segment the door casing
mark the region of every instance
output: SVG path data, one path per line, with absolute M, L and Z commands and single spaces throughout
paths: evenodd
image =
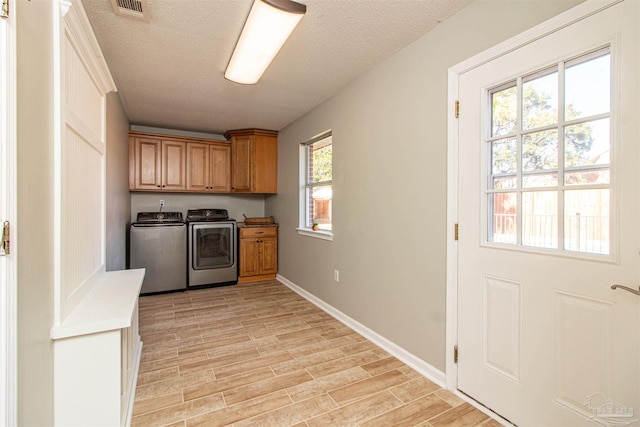
M 455 230 L 458 219 L 459 202 L 458 197 L 458 159 L 459 155 L 458 142 L 458 120 L 456 116 L 457 112 L 464 114 L 464 106 L 457 106 L 458 92 L 458 80 L 459 76 L 479 66 L 583 19 L 591 15 L 622 1 L 618 0 L 599 1 L 589 0 L 583 3 L 493 47 L 470 58 L 448 69 L 448 115 L 447 204 L 447 228 L 448 232 L 447 249 L 446 348 L 445 376 L 447 388 L 452 391 L 457 391 L 458 375 L 457 366 L 454 360 L 454 352 L 458 342 L 458 279 L 457 275 L 458 263 L 457 257 L 458 247 L 456 239 L 457 233 L 464 233 L 464 230 Z
M 17 227 L 16 178 L 17 174 L 16 151 L 16 31 L 15 7 L 10 7 L 9 18 L 2 18 L 0 41 L 4 59 L 0 61 L 2 68 L 0 82 L 4 87 L 3 95 L 0 101 L 0 121 L 2 129 L 0 137 L 6 142 L 0 146 L 0 220 L 11 222 L 11 251 L 9 255 L 0 258 L 0 313 L 3 317 L 0 321 L 0 350 L 3 354 L 0 358 L 0 410 L 0 425 L 17 425 L 17 260 Z

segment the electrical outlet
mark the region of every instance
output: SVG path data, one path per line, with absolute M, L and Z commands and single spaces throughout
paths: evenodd
M 163 207 L 165 203 L 165 200 L 161 199 L 160 202 L 160 206 Z
M 339 282 L 339 270 L 335 269 L 334 272 L 334 281 Z

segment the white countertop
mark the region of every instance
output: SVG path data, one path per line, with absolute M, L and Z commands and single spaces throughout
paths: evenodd
M 53 340 L 108 331 L 130 327 L 133 311 L 136 305 L 146 269 L 133 269 L 105 272 L 93 278 L 92 289 L 87 295 L 62 323 L 51 328 L 51 336 Z

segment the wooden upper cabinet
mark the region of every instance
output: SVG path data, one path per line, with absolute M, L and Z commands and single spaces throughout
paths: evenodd
M 161 159 L 162 171 L 161 177 L 162 185 L 162 190 L 167 191 L 186 190 L 186 143 L 177 141 L 168 141 L 162 140 L 162 155 Z
M 130 138 L 130 171 L 134 171 L 134 175 L 129 177 L 133 177 L 133 182 L 130 182 L 130 187 L 132 184 L 132 189 L 145 190 L 160 190 L 162 185 L 161 176 L 161 140 L 142 138 Z M 134 149 L 132 154 L 131 149 Z
M 220 192 L 229 192 L 231 189 L 231 148 L 229 144 L 216 144 L 210 146 L 210 157 L 211 167 L 210 174 L 211 178 L 210 185 L 210 190 Z
M 172 191 L 185 189 L 185 143 L 176 141 L 166 141 L 159 139 L 140 137 L 130 137 L 130 189 L 137 190 L 159 190 Z
M 231 145 L 227 141 L 144 133 L 132 131 L 129 135 L 130 150 L 129 155 L 129 172 L 130 190 L 139 191 L 198 192 L 229 192 L 231 188 Z
M 130 191 L 202 192 L 277 193 L 277 132 L 252 129 L 227 132 L 225 136 L 229 141 L 156 134 L 150 133 L 131 131 L 129 137 L 130 150 L 129 155 L 129 171 Z
M 199 143 L 187 143 L 187 179 L 186 188 L 190 191 L 199 191 L 204 192 L 208 190 L 209 186 L 209 171 L 210 167 L 209 148 L 209 144 Z
M 180 191 L 186 189 L 185 174 L 185 157 L 186 143 L 178 141 L 167 141 L 155 138 L 130 136 L 130 190 Z
M 231 182 L 232 180 L 231 187 L 234 192 L 252 192 L 252 168 L 251 161 L 253 158 L 252 150 L 254 146 L 254 136 L 242 136 L 232 137 L 231 141 L 232 149 L 232 157 L 233 161 L 232 165 Z
M 218 144 L 187 142 L 187 184 L 186 188 L 188 191 L 209 192 L 229 192 L 231 187 L 231 177 L 230 172 L 231 164 L 231 147 L 228 143 Z
M 253 191 L 259 193 L 277 193 L 277 133 L 273 135 L 256 134 L 255 138 L 254 159 L 254 181 Z
M 231 187 L 232 192 L 277 193 L 277 131 L 250 129 L 228 131 L 224 136 L 231 142 L 232 152 Z

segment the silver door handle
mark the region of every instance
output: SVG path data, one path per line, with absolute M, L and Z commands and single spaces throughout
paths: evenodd
M 633 289 L 626 286 L 615 284 L 611 286 L 611 289 L 615 290 L 615 289 L 619 288 L 627 291 L 636 295 L 640 296 L 640 286 L 638 290 Z

